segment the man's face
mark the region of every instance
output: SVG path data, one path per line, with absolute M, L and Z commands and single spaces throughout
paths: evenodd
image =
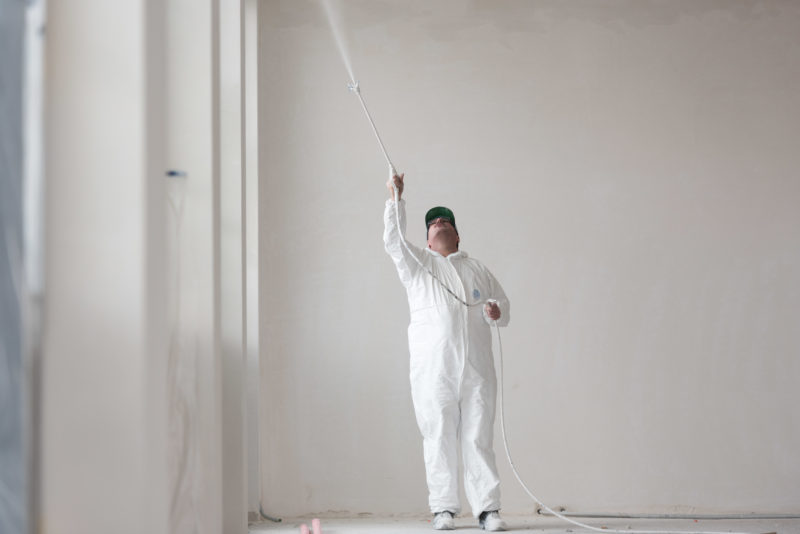
M 448 217 L 438 217 L 432 221 L 428 228 L 428 246 L 431 248 L 437 248 L 434 246 L 437 242 L 453 246 L 457 245 L 460 240 L 451 221 Z

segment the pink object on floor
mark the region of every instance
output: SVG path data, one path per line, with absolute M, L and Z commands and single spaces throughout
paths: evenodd
M 309 529 L 307 524 L 302 524 L 300 527 L 300 533 L 303 534 L 309 534 Z
M 316 518 L 312 520 L 312 528 L 313 534 L 321 534 L 321 527 L 320 520 Z

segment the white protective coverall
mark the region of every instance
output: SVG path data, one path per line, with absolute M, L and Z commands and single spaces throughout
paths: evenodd
M 498 510 L 500 506 L 500 489 L 493 448 L 493 437 L 497 384 L 492 352 L 491 320 L 485 315 L 484 304 L 467 307 L 452 296 L 410 257 L 400 240 L 395 217 L 395 200 L 386 201 L 384 217 L 385 227 L 384 237 L 385 247 L 395 264 L 400 278 L 407 291 L 410 310 L 409 339 L 411 392 L 417 421 L 422 437 L 431 512 L 450 511 L 458 514 L 461 510 L 458 493 L 458 439 L 460 434 L 463 459 L 465 492 L 475 517 L 484 511 Z M 409 243 L 409 247 L 421 262 L 462 299 L 469 303 L 495 299 L 502 313 L 497 325 L 504 326 L 509 322 L 509 303 L 501 286 L 485 266 L 462 251 L 443 256 L 427 248 L 421 249 Z M 405 236 L 405 200 L 399 200 L 399 219 Z

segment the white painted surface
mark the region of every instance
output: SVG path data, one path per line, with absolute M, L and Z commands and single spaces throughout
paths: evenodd
M 168 382 L 170 426 L 169 472 L 170 476 L 170 532 L 174 534 L 189 533 L 221 533 L 223 524 L 222 375 L 220 309 L 220 239 L 219 111 L 219 67 L 215 60 L 219 43 L 215 35 L 217 20 L 216 0 L 201 2 L 175 0 L 168 3 L 169 34 L 167 59 L 169 92 L 167 161 L 169 168 L 186 172 L 187 177 L 169 180 L 170 216 L 170 349 Z
M 219 82 L 220 261 L 220 310 L 222 353 L 222 425 L 223 521 L 222 532 L 234 534 L 247 532 L 246 430 L 245 423 L 245 330 L 246 310 L 245 296 L 244 158 L 243 103 L 242 0 L 220 0 L 218 21 L 219 29 L 219 62 L 217 75 Z
M 47 248 L 43 396 L 41 531 L 53 532 L 245 532 L 247 507 L 245 470 L 244 373 L 245 358 L 243 133 L 242 112 L 241 1 L 229 0 L 152 2 L 148 0 L 120 9 L 91 1 L 53 8 L 47 34 L 47 152 Z M 121 506 L 135 517 L 117 526 Z M 182 177 L 165 178 L 166 169 L 176 170 Z
M 244 0 L 244 51 L 245 99 L 244 121 L 245 131 L 245 203 L 246 295 L 246 373 L 245 377 L 246 397 L 245 424 L 247 459 L 247 511 L 258 512 L 260 499 L 259 452 L 258 442 L 259 356 L 259 294 L 258 205 L 258 10 L 258 0 Z
M 42 349 L 41 448 L 40 513 L 32 529 L 52 533 L 168 533 L 166 465 L 165 338 L 160 327 L 164 322 L 164 255 L 163 100 L 163 15 L 160 3 L 143 0 L 121 4 L 87 0 L 79 2 L 49 4 L 45 48 L 45 181 L 46 187 L 44 339 Z M 129 517 L 122 525 L 119 520 L 121 507 Z
M 411 241 L 424 242 L 423 211 L 439 202 L 455 209 L 464 249 L 488 263 L 510 296 L 516 314 L 505 334 L 507 423 L 518 467 L 544 502 L 576 511 L 793 511 L 800 499 L 800 412 L 800 334 L 795 324 L 800 311 L 800 188 L 796 139 L 800 138 L 800 6 L 790 1 L 746 2 L 493 2 L 356 0 L 340 4 L 355 74 L 394 162 L 406 175 Z M 261 4 L 260 122 L 262 474 L 265 506 L 278 515 L 342 513 L 418 513 L 427 509 L 421 448 L 408 393 L 405 295 L 380 240 L 386 166 L 355 98 L 344 89 L 348 78 L 318 4 L 276 0 Z M 532 508 L 501 459 L 505 510 L 518 513 Z

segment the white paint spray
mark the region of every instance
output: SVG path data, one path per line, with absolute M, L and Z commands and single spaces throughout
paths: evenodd
M 337 13 L 341 13 L 341 9 L 337 10 L 333 10 L 331 6 L 331 0 L 320 0 L 325 11 L 327 20 L 329 25 L 342 60 L 347 70 L 353 85 L 357 85 L 350 60 L 350 56 L 341 30 L 343 26 Z

